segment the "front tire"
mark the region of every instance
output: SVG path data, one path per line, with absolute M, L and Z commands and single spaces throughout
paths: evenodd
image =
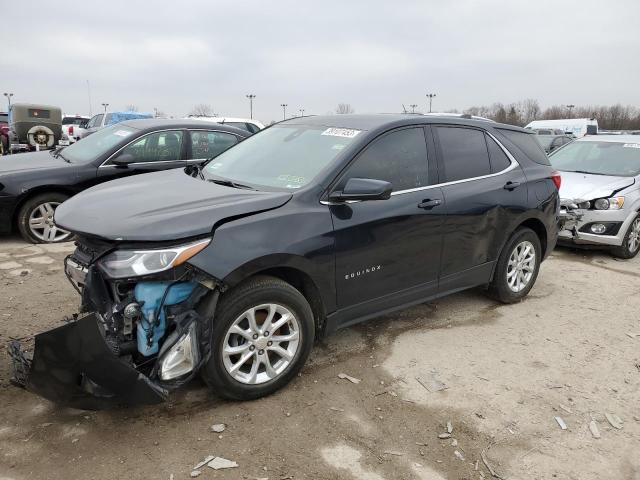
M 630 259 L 635 257 L 640 251 L 640 214 L 637 214 L 630 224 L 621 246 L 612 248 L 611 252 L 614 257 L 625 259 Z
M 287 384 L 302 368 L 312 348 L 315 332 L 314 317 L 308 302 L 298 290 L 282 280 L 273 277 L 261 276 L 250 279 L 223 296 L 216 311 L 213 324 L 211 357 L 200 372 L 206 382 L 219 397 L 234 400 L 253 400 L 273 393 Z
M 540 240 L 534 231 L 523 226 L 515 232 L 506 244 L 501 253 L 491 282 L 488 289 L 490 296 L 503 303 L 514 303 L 519 301 L 527 295 L 535 283 L 538 274 L 542 256 Z
M 53 215 L 56 208 L 69 197 L 61 193 L 51 192 L 34 196 L 26 201 L 19 210 L 17 221 L 17 225 L 21 235 L 27 241 L 33 243 L 56 243 L 68 241 L 72 238 L 72 234 L 65 230 L 58 228 L 53 222 Z

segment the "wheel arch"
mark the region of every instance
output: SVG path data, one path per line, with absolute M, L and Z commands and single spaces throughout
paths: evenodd
M 287 265 L 278 264 L 251 268 L 246 266 L 233 272 L 224 281 L 225 284 L 233 288 L 240 283 L 257 276 L 271 276 L 282 280 L 288 283 L 298 290 L 305 298 L 308 302 L 314 315 L 314 320 L 316 327 L 316 333 L 320 336 L 324 329 L 327 312 L 323 294 L 318 284 L 308 272 L 297 266 Z
M 16 204 L 12 218 L 12 226 L 17 227 L 18 216 L 24 204 L 29 200 L 38 195 L 46 193 L 58 193 L 66 195 L 70 197 L 76 193 L 67 187 L 56 185 L 44 185 L 42 186 L 38 186 L 31 189 L 24 193 Z
M 546 227 L 540 219 L 533 217 L 529 217 L 519 222 L 510 232 L 500 247 L 491 276 L 490 281 L 492 281 L 495 275 L 495 271 L 501 254 L 507 244 L 515 232 L 522 227 L 530 228 L 539 238 L 542 251 L 541 259 L 546 257 L 548 245 L 548 232 Z

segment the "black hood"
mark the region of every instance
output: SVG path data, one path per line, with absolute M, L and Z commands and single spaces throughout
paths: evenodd
M 0 177 L 4 174 L 37 170 L 40 171 L 51 169 L 69 168 L 73 166 L 60 157 L 54 157 L 52 151 L 41 151 L 39 152 L 31 152 L 9 155 L 0 157 Z
M 214 225 L 226 219 L 243 216 L 279 207 L 285 204 L 293 195 L 285 192 L 265 192 L 241 189 L 219 185 L 187 175 L 181 168 L 167 171 L 136 176 L 109 182 L 89 189 L 71 198 L 56 209 L 55 220 L 57 225 L 72 232 L 100 237 L 108 240 L 129 241 L 163 241 L 180 239 L 207 234 L 213 230 Z

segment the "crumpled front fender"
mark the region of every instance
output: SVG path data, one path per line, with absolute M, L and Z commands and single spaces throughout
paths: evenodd
M 11 352 L 16 370 L 26 374 L 22 381 L 27 390 L 34 392 L 56 403 L 75 408 L 93 410 L 137 404 L 158 404 L 168 397 L 168 391 L 155 383 L 134 368 L 117 357 L 110 349 L 100 331 L 98 316 L 92 313 L 73 322 L 35 336 L 35 345 L 32 360 L 28 360 L 19 348 L 14 347 Z M 24 372 L 25 364 L 28 371 Z

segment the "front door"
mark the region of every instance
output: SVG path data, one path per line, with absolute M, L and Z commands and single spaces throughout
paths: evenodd
M 349 178 L 367 178 L 390 181 L 394 189 L 389 200 L 361 201 L 330 206 L 334 226 L 336 261 L 336 284 L 338 309 L 352 312 L 347 318 L 359 317 L 426 297 L 437 289 L 443 225 L 445 216 L 444 199 L 439 187 L 430 187 L 435 177 L 435 159 L 428 155 L 425 128 L 411 127 L 392 131 L 374 139 L 352 163 L 336 185 L 336 189 L 341 189 Z
M 135 140 L 123 148 L 115 155 L 122 155 L 127 154 L 133 156 L 133 162 L 125 166 L 116 165 L 108 161 L 98 168 L 97 183 L 132 175 L 182 167 L 186 165 L 184 150 L 184 131 L 178 130 L 168 130 L 147 134 Z

